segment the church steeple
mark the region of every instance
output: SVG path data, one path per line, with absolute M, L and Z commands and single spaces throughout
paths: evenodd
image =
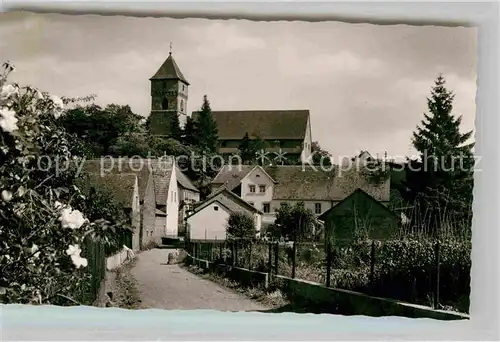
M 187 86 L 189 83 L 185 78 L 177 64 L 174 59 L 172 55 L 172 51 L 170 49 L 169 55 L 162 65 L 150 80 L 179 80 L 183 81 Z
M 169 55 L 154 75 L 150 78 L 151 84 L 151 96 L 152 100 L 151 109 L 151 130 L 153 134 L 166 135 L 170 135 L 170 125 L 173 115 L 178 115 L 181 128 L 185 124 L 187 117 L 187 112 L 188 89 L 189 83 L 180 70 L 172 55 L 171 44 Z

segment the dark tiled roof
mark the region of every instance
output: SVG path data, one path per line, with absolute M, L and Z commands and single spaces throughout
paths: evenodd
M 166 160 L 150 159 L 117 158 L 102 158 L 100 159 L 87 160 L 84 165 L 83 171 L 90 173 L 103 175 L 114 174 L 132 174 L 137 176 L 138 182 L 140 201 L 144 199 L 146 189 L 149 176 L 152 170 L 161 171 L 171 171 L 171 162 Z
M 177 182 L 184 188 L 192 191 L 199 192 L 199 191 L 189 178 L 188 178 L 177 166 L 176 171 Z
M 370 182 L 361 168 L 353 167 L 352 168 L 342 169 L 336 172 L 335 183 L 333 190 L 332 197 L 336 200 L 341 200 L 353 193 L 355 190 L 360 189 L 364 191 L 377 200 L 383 202 L 388 202 L 390 198 L 390 176 L 387 180 L 380 184 L 375 185 Z
M 119 174 L 124 175 L 136 175 L 138 182 L 140 200 L 143 200 L 149 176 L 149 168 L 146 164 L 146 162 L 134 159 L 122 158 L 121 159 L 115 158 L 114 159 L 108 158 L 104 158 L 100 159 L 88 160 L 84 163 L 83 171 L 94 174 L 103 175 Z
M 168 57 L 165 61 L 155 74 L 150 80 L 180 80 L 184 82 L 189 85 L 188 81 L 186 80 L 177 64 L 170 53 Z
M 250 136 L 258 136 L 265 140 L 269 140 L 304 139 L 309 115 L 309 110 L 258 110 L 250 111 L 213 111 L 212 114 L 217 125 L 219 140 L 241 140 L 247 131 Z M 193 117 L 195 120 L 198 112 L 193 112 Z
M 228 188 L 223 187 L 217 191 L 213 193 L 202 202 L 198 203 L 193 209 L 193 214 L 198 212 L 204 208 L 208 205 L 213 202 L 218 202 L 227 208 L 232 212 L 243 212 L 258 213 L 262 214 L 263 213 L 237 195 L 227 189 Z
M 390 193 L 390 179 L 379 185 L 375 185 L 369 182 L 362 170 L 357 168 L 345 169 L 340 169 L 336 167 L 331 170 L 322 170 L 318 167 L 306 166 L 273 166 L 263 167 L 266 172 L 277 182 L 274 186 L 273 200 L 316 200 L 339 201 L 350 195 L 354 191 L 359 188 L 365 191 L 379 201 L 384 202 L 389 201 Z M 221 169 L 219 173 L 213 181 L 214 186 L 224 186 L 232 190 L 238 186 L 243 178 L 253 169 L 253 166 L 232 166 L 226 165 Z
M 170 180 L 172 175 L 172 170 L 165 170 L 161 171 L 153 171 L 153 178 L 155 191 L 156 203 L 158 205 L 165 205 L 167 202 L 169 191 Z
M 102 186 L 114 195 L 114 198 L 126 208 L 132 208 L 134 190 L 136 179 L 136 175 L 132 174 L 108 174 L 104 175 L 96 174 L 89 174 L 89 182 L 93 184 L 98 184 Z
M 384 211 L 385 211 L 387 215 L 397 220 L 401 219 L 397 214 L 384 205 L 378 200 L 365 191 L 358 188 L 339 202 L 334 205 L 329 209 L 318 217 L 318 219 L 323 221 L 331 214 L 336 212 L 338 208 L 340 208 L 342 203 L 343 203 L 351 197 L 359 193 L 364 197 L 373 202 L 377 205 Z
M 274 186 L 274 190 L 273 199 L 280 200 L 302 199 L 303 200 L 319 200 L 323 199 L 327 200 L 331 199 L 332 189 L 334 185 L 335 172 L 328 172 L 316 170 L 307 166 L 278 166 L 274 167 L 264 167 L 265 171 L 278 182 Z
M 254 166 L 244 165 L 224 165 L 220 170 L 211 183 L 217 186 L 223 185 L 232 190 L 239 185 L 241 180 L 254 168 Z

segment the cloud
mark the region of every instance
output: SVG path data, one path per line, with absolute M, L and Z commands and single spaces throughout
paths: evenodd
M 414 27 L 406 25 L 383 26 L 332 22 L 254 22 L 247 20 L 230 20 L 139 18 L 119 16 L 35 14 L 11 13 L 0 14 L 0 58 L 14 63 L 18 69 L 12 78 L 22 84 L 30 84 L 61 96 L 84 96 L 97 92 L 99 104 L 115 103 L 129 104 L 134 112 L 147 116 L 150 110 L 150 78 L 168 56 L 169 42 L 173 42 L 173 54 L 184 75 L 190 81 L 188 111 L 199 108 L 203 95 L 207 94 L 214 110 L 263 109 L 310 109 L 313 138 L 334 155 L 352 154 L 361 149 L 367 149 L 374 153 L 387 151 L 391 156 L 408 154 L 412 132 L 427 110 L 426 99 L 437 75 L 444 72 L 449 88 L 455 92 L 454 113 L 463 115 L 463 131 L 474 129 L 475 112 L 477 28 Z
M 243 52 L 247 50 L 256 50 L 266 48 L 266 42 L 261 38 L 255 37 L 248 33 L 238 28 L 234 22 L 212 22 L 205 27 L 202 35 L 200 35 L 199 29 L 186 27 L 185 30 L 185 34 L 192 37 L 197 47 L 196 50 L 199 55 L 213 57 L 238 52 Z

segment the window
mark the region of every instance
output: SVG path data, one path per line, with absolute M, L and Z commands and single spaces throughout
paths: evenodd
M 255 185 L 249 185 L 249 189 L 250 193 L 255 193 L 256 189 Z
M 315 203 L 315 213 L 317 214 L 321 214 L 322 212 L 321 203 Z
M 263 212 L 266 213 L 270 213 L 270 203 L 263 203 Z
M 264 193 L 266 192 L 266 186 L 264 185 L 259 185 L 259 192 Z
M 185 101 L 181 100 L 180 105 L 180 111 L 183 112 L 184 112 L 184 102 Z
M 221 144 L 222 147 L 226 147 L 227 146 L 227 142 L 226 141 L 222 141 Z
M 214 211 L 218 211 L 219 207 L 218 206 L 214 206 Z
M 164 98 L 162 104 L 162 110 L 168 110 L 169 102 L 168 104 L 168 99 Z

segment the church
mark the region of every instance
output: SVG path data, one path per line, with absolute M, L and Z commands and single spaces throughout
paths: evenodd
M 212 114 L 217 126 L 219 138 L 218 151 L 219 155 L 236 155 L 242 139 L 247 133 L 250 138 L 259 138 L 264 141 L 267 147 L 266 152 L 284 155 L 286 159 L 301 161 L 307 161 L 311 155 L 312 136 L 309 110 L 304 109 L 294 110 L 255 110 L 217 111 L 212 109 Z M 151 86 L 151 106 L 150 121 L 151 133 L 157 135 L 169 135 L 170 129 L 171 116 L 177 115 L 182 128 L 190 115 L 196 121 L 197 111 L 188 115 L 187 108 L 189 83 L 183 74 L 171 53 L 154 75 L 150 78 Z

